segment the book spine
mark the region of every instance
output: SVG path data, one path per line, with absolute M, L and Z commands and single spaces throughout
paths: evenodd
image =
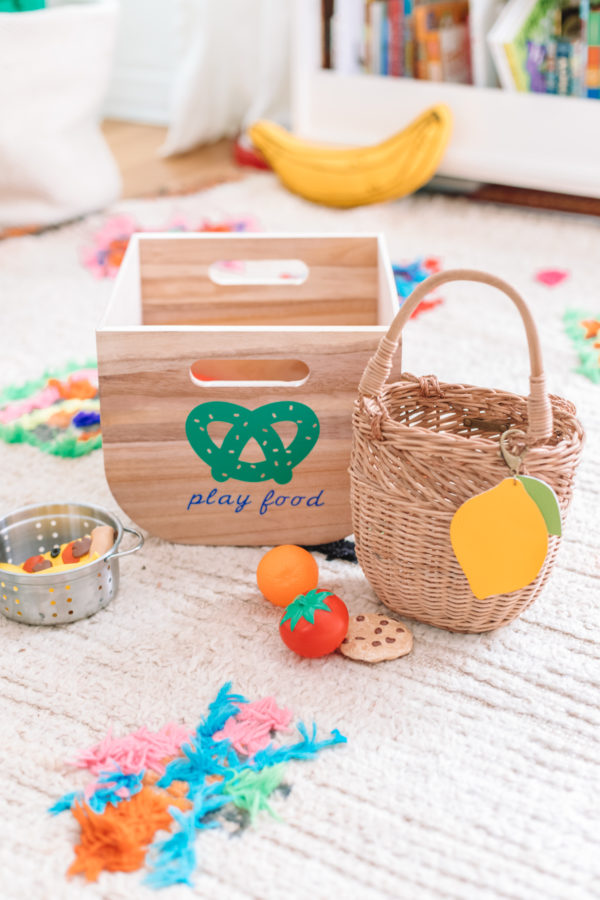
M 600 99 L 600 7 L 592 7 L 589 11 L 587 25 L 587 54 L 585 80 L 586 93 L 589 98 L 596 99 Z
M 439 30 L 435 30 L 430 33 L 425 43 L 426 51 L 426 78 L 431 81 L 435 81 L 439 82 L 443 81 L 442 58 L 440 36 Z
M 413 14 L 413 0 L 404 0 L 403 17 L 403 74 L 407 77 L 414 77 L 415 71 L 414 35 Z
M 447 83 L 456 83 L 467 84 L 471 83 L 471 63 L 469 49 L 469 36 L 467 23 L 460 23 L 449 26 L 439 28 L 439 38 L 441 58 L 442 80 Z
M 586 76 L 586 91 L 588 97 L 598 98 L 600 87 L 600 46 L 589 46 L 588 50 Z
M 383 9 L 381 27 L 381 47 L 380 70 L 380 75 L 387 75 L 389 72 L 389 34 L 388 3 L 384 1 L 383 5 Z
M 331 19 L 333 15 L 333 0 L 321 0 L 322 20 L 322 67 L 327 69 L 331 67 Z
M 527 82 L 526 76 L 520 64 L 517 52 L 513 43 L 505 43 L 503 47 L 506 59 L 508 63 L 516 90 L 521 91 L 527 91 L 529 86 Z
M 404 75 L 407 77 L 414 77 L 415 73 L 415 50 L 414 29 L 413 0 L 404 0 L 403 40 L 404 42 Z
M 557 94 L 563 96 L 571 96 L 573 92 L 572 58 L 573 48 L 570 42 L 562 40 L 556 41 L 556 68 Z
M 416 5 L 413 9 L 415 60 L 414 65 L 416 78 L 426 80 L 429 76 L 427 39 L 429 29 L 428 26 L 428 11 L 424 3 L 421 5 Z
M 372 74 L 380 74 L 381 68 L 381 38 L 383 11 L 383 5 L 382 0 L 374 0 L 370 5 L 370 20 L 371 24 L 370 29 L 370 70 Z
M 556 41 L 549 41 L 546 47 L 547 54 L 546 59 L 546 92 L 550 94 L 557 94 L 557 77 L 556 54 Z
M 403 71 L 403 47 L 402 26 L 403 12 L 401 6 L 401 0 L 388 0 L 389 36 L 389 61 L 388 70 L 390 75 L 397 77 L 402 75 Z

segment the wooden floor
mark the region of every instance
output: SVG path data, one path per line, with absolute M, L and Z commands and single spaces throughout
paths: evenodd
M 161 158 L 158 152 L 166 137 L 166 128 L 112 120 L 106 120 L 103 125 L 103 131 L 120 168 L 123 180 L 123 198 L 144 197 L 191 193 L 223 182 L 238 180 L 253 170 L 237 166 L 233 159 L 233 141 L 222 140 L 214 144 L 202 147 L 176 157 Z

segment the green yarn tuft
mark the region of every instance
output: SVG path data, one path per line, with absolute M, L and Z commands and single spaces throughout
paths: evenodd
M 0 424 L 0 438 L 7 443 L 26 443 L 46 453 L 65 458 L 78 458 L 100 448 L 102 444 L 102 438 L 101 433 L 84 442 L 78 441 L 75 434 L 64 434 L 49 442 L 40 440 L 33 432 L 23 428 L 17 421 L 16 423 Z
M 597 321 L 600 317 L 581 310 L 572 309 L 565 312 L 563 319 L 566 332 L 573 342 L 579 357 L 579 364 L 575 371 L 587 377 L 595 384 L 600 384 L 600 357 L 595 338 L 585 339 L 585 329 L 581 322 L 588 320 Z
M 70 361 L 60 368 L 48 370 L 38 379 L 32 380 L 20 385 L 10 385 L 6 386 L 0 390 L 0 406 L 19 400 L 27 399 L 32 394 L 45 388 L 49 378 L 62 378 L 80 369 L 97 368 L 97 362 L 95 359 L 82 363 Z
M 249 769 L 244 769 L 235 775 L 223 788 L 223 792 L 231 797 L 231 802 L 238 808 L 248 813 L 252 823 L 260 811 L 264 810 L 281 822 L 281 818 L 272 808 L 268 800 L 273 791 L 281 785 L 285 772 L 285 766 L 281 763 L 256 771 Z
M 102 446 L 102 435 L 98 434 L 86 441 L 78 441 L 78 435 L 71 432 L 56 435 L 51 441 L 45 441 L 36 435 L 33 430 L 26 428 L 18 420 L 8 423 L 0 423 L 0 439 L 8 443 L 26 443 L 48 454 L 65 458 L 76 458 L 86 455 Z M 46 370 L 40 378 L 26 382 L 20 385 L 9 385 L 0 390 L 0 407 L 21 400 L 25 400 L 46 387 L 49 379 L 54 378 L 60 380 L 81 369 L 93 369 L 97 367 L 96 359 L 83 362 L 70 361 L 60 368 Z

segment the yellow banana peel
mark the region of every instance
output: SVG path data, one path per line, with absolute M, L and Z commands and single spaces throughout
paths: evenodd
M 446 105 L 440 104 L 426 110 L 402 130 L 383 142 L 368 147 L 340 147 L 302 140 L 275 123 L 263 120 L 257 122 L 248 130 L 251 140 L 286 187 L 291 191 L 313 202 L 332 207 L 346 208 L 377 203 L 402 197 L 415 191 L 429 181 L 438 168 L 450 138 L 452 123 L 452 113 Z

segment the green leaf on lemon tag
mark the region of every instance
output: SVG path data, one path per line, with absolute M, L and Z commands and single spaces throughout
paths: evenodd
M 330 608 L 324 601 L 325 598 L 332 595 L 332 591 L 319 591 L 314 589 L 302 594 L 298 595 L 291 604 L 289 604 L 283 617 L 280 622 L 280 626 L 286 621 L 290 620 L 290 629 L 292 632 L 302 617 L 311 624 L 314 624 L 314 615 L 316 610 L 322 609 L 330 612 Z
M 523 485 L 529 495 L 538 507 L 546 523 L 548 534 L 553 535 L 560 536 L 562 531 L 561 522 L 560 507 L 555 493 L 549 485 L 540 479 L 529 476 L 520 475 L 516 477 Z
M 458 508 L 450 523 L 450 536 L 453 550 L 475 596 L 479 599 L 517 591 L 534 581 L 542 569 L 548 548 L 548 535 L 543 515 L 520 481 L 510 476 L 493 488 L 469 499 Z

